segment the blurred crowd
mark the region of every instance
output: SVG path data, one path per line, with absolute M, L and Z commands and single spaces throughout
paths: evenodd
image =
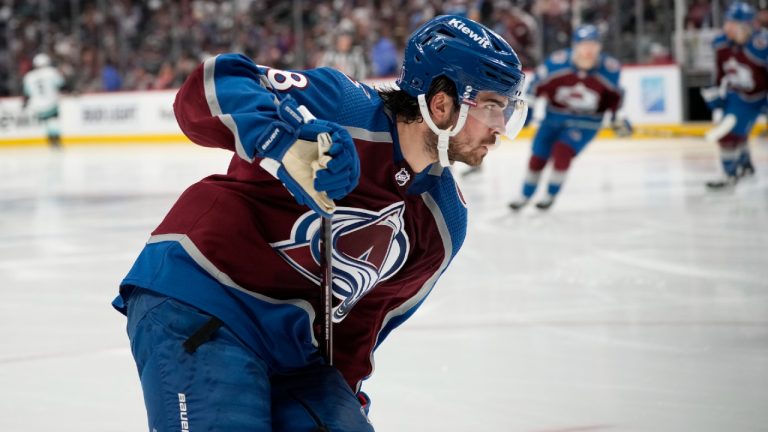
M 396 75 L 405 38 L 417 26 L 437 13 L 470 13 L 465 2 L 412 1 L 267 0 L 11 0 L 0 6 L 0 31 L 4 36 L 0 46 L 0 95 L 19 94 L 21 77 L 31 68 L 32 57 L 40 51 L 47 52 L 66 79 L 65 91 L 76 92 L 164 89 L 177 87 L 203 59 L 220 52 L 241 52 L 251 57 L 258 63 L 279 68 L 336 67 L 356 79 Z
M 575 14 L 605 30 L 612 42 L 606 48 L 632 60 L 653 61 L 654 51 L 668 55 L 669 41 L 645 40 L 643 55 L 637 54 L 638 38 L 634 37 L 634 0 L 597 0 L 580 2 L 580 10 L 572 10 L 574 2 L 566 0 L 156 0 L 4 0 L 0 5 L 0 65 L 0 96 L 20 95 L 20 79 L 31 67 L 31 58 L 39 52 L 47 52 L 65 77 L 65 91 L 76 92 L 163 89 L 176 88 L 203 59 L 220 52 L 241 52 L 253 58 L 257 63 L 285 69 L 332 66 L 357 79 L 396 76 L 407 36 L 418 26 L 435 15 L 450 13 L 464 15 L 484 23 L 506 38 L 517 51 L 525 67 L 533 68 L 548 53 L 568 45 Z M 643 17 L 647 34 L 663 34 L 670 16 L 654 5 L 664 0 L 650 0 Z

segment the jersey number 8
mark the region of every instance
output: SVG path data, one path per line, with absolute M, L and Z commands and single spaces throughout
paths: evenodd
M 302 89 L 306 87 L 308 83 L 307 78 L 302 74 L 295 72 L 269 68 L 266 75 L 273 88 L 279 91 L 286 91 L 292 87 L 296 87 Z

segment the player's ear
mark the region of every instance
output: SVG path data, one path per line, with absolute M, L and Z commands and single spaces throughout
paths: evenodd
M 429 103 L 429 108 L 433 121 L 437 124 L 442 124 L 447 120 L 451 120 L 452 110 L 454 104 L 452 98 L 446 93 L 442 91 L 438 91 L 432 98 Z

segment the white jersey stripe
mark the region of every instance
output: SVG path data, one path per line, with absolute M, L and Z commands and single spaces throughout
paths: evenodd
M 282 300 L 275 299 L 261 294 L 246 290 L 235 282 L 225 273 L 220 270 L 209 260 L 204 255 L 188 236 L 183 234 L 164 234 L 151 236 L 147 242 L 149 244 L 171 241 L 178 242 L 191 258 L 202 268 L 220 283 L 228 287 L 233 288 L 250 296 L 262 301 L 273 304 L 289 304 L 302 309 L 308 314 L 310 323 L 314 322 L 315 316 L 315 312 L 311 305 L 308 301 L 300 299 Z M 312 330 L 310 330 L 313 345 L 319 346 Z
M 356 127 L 349 126 L 345 126 L 345 127 L 352 137 L 354 139 L 358 139 L 373 142 L 385 142 L 392 143 L 393 141 L 392 137 L 390 132 L 376 132 Z
M 253 162 L 253 158 L 249 156 L 242 145 L 236 123 L 230 114 L 223 114 L 217 97 L 214 76 L 215 78 L 215 66 L 218 56 L 206 59 L 204 63 L 204 90 L 209 109 L 212 115 L 218 117 L 222 122 L 234 135 L 236 151 L 241 158 L 249 162 Z

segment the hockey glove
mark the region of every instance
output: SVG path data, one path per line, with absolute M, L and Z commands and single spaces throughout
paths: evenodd
M 359 179 L 360 170 L 359 161 L 353 140 L 345 128 L 335 123 L 321 120 L 310 120 L 305 122 L 298 105 L 294 99 L 288 96 L 278 106 L 278 115 L 282 121 L 274 122 L 272 127 L 263 133 L 256 143 L 259 154 L 265 158 L 260 164 L 266 170 L 279 179 L 300 204 L 309 206 L 312 210 L 323 216 L 330 216 L 336 208 L 332 200 L 342 198 L 356 186 Z
M 616 136 L 621 137 L 627 137 L 632 135 L 633 131 L 631 124 L 627 119 L 621 118 L 615 118 L 611 124 L 611 128 Z
M 330 199 L 341 199 L 354 189 L 358 183 L 360 172 L 360 165 L 354 142 L 346 129 L 333 123 L 315 119 L 312 124 L 319 124 L 339 128 L 329 132 L 332 144 L 326 153 L 330 158 L 321 170 L 316 171 L 314 186 L 316 190 L 325 191 Z
M 703 99 L 710 110 L 711 111 L 724 108 L 725 102 L 721 94 L 722 94 L 720 87 L 709 87 L 707 88 L 702 88 L 700 92 Z

